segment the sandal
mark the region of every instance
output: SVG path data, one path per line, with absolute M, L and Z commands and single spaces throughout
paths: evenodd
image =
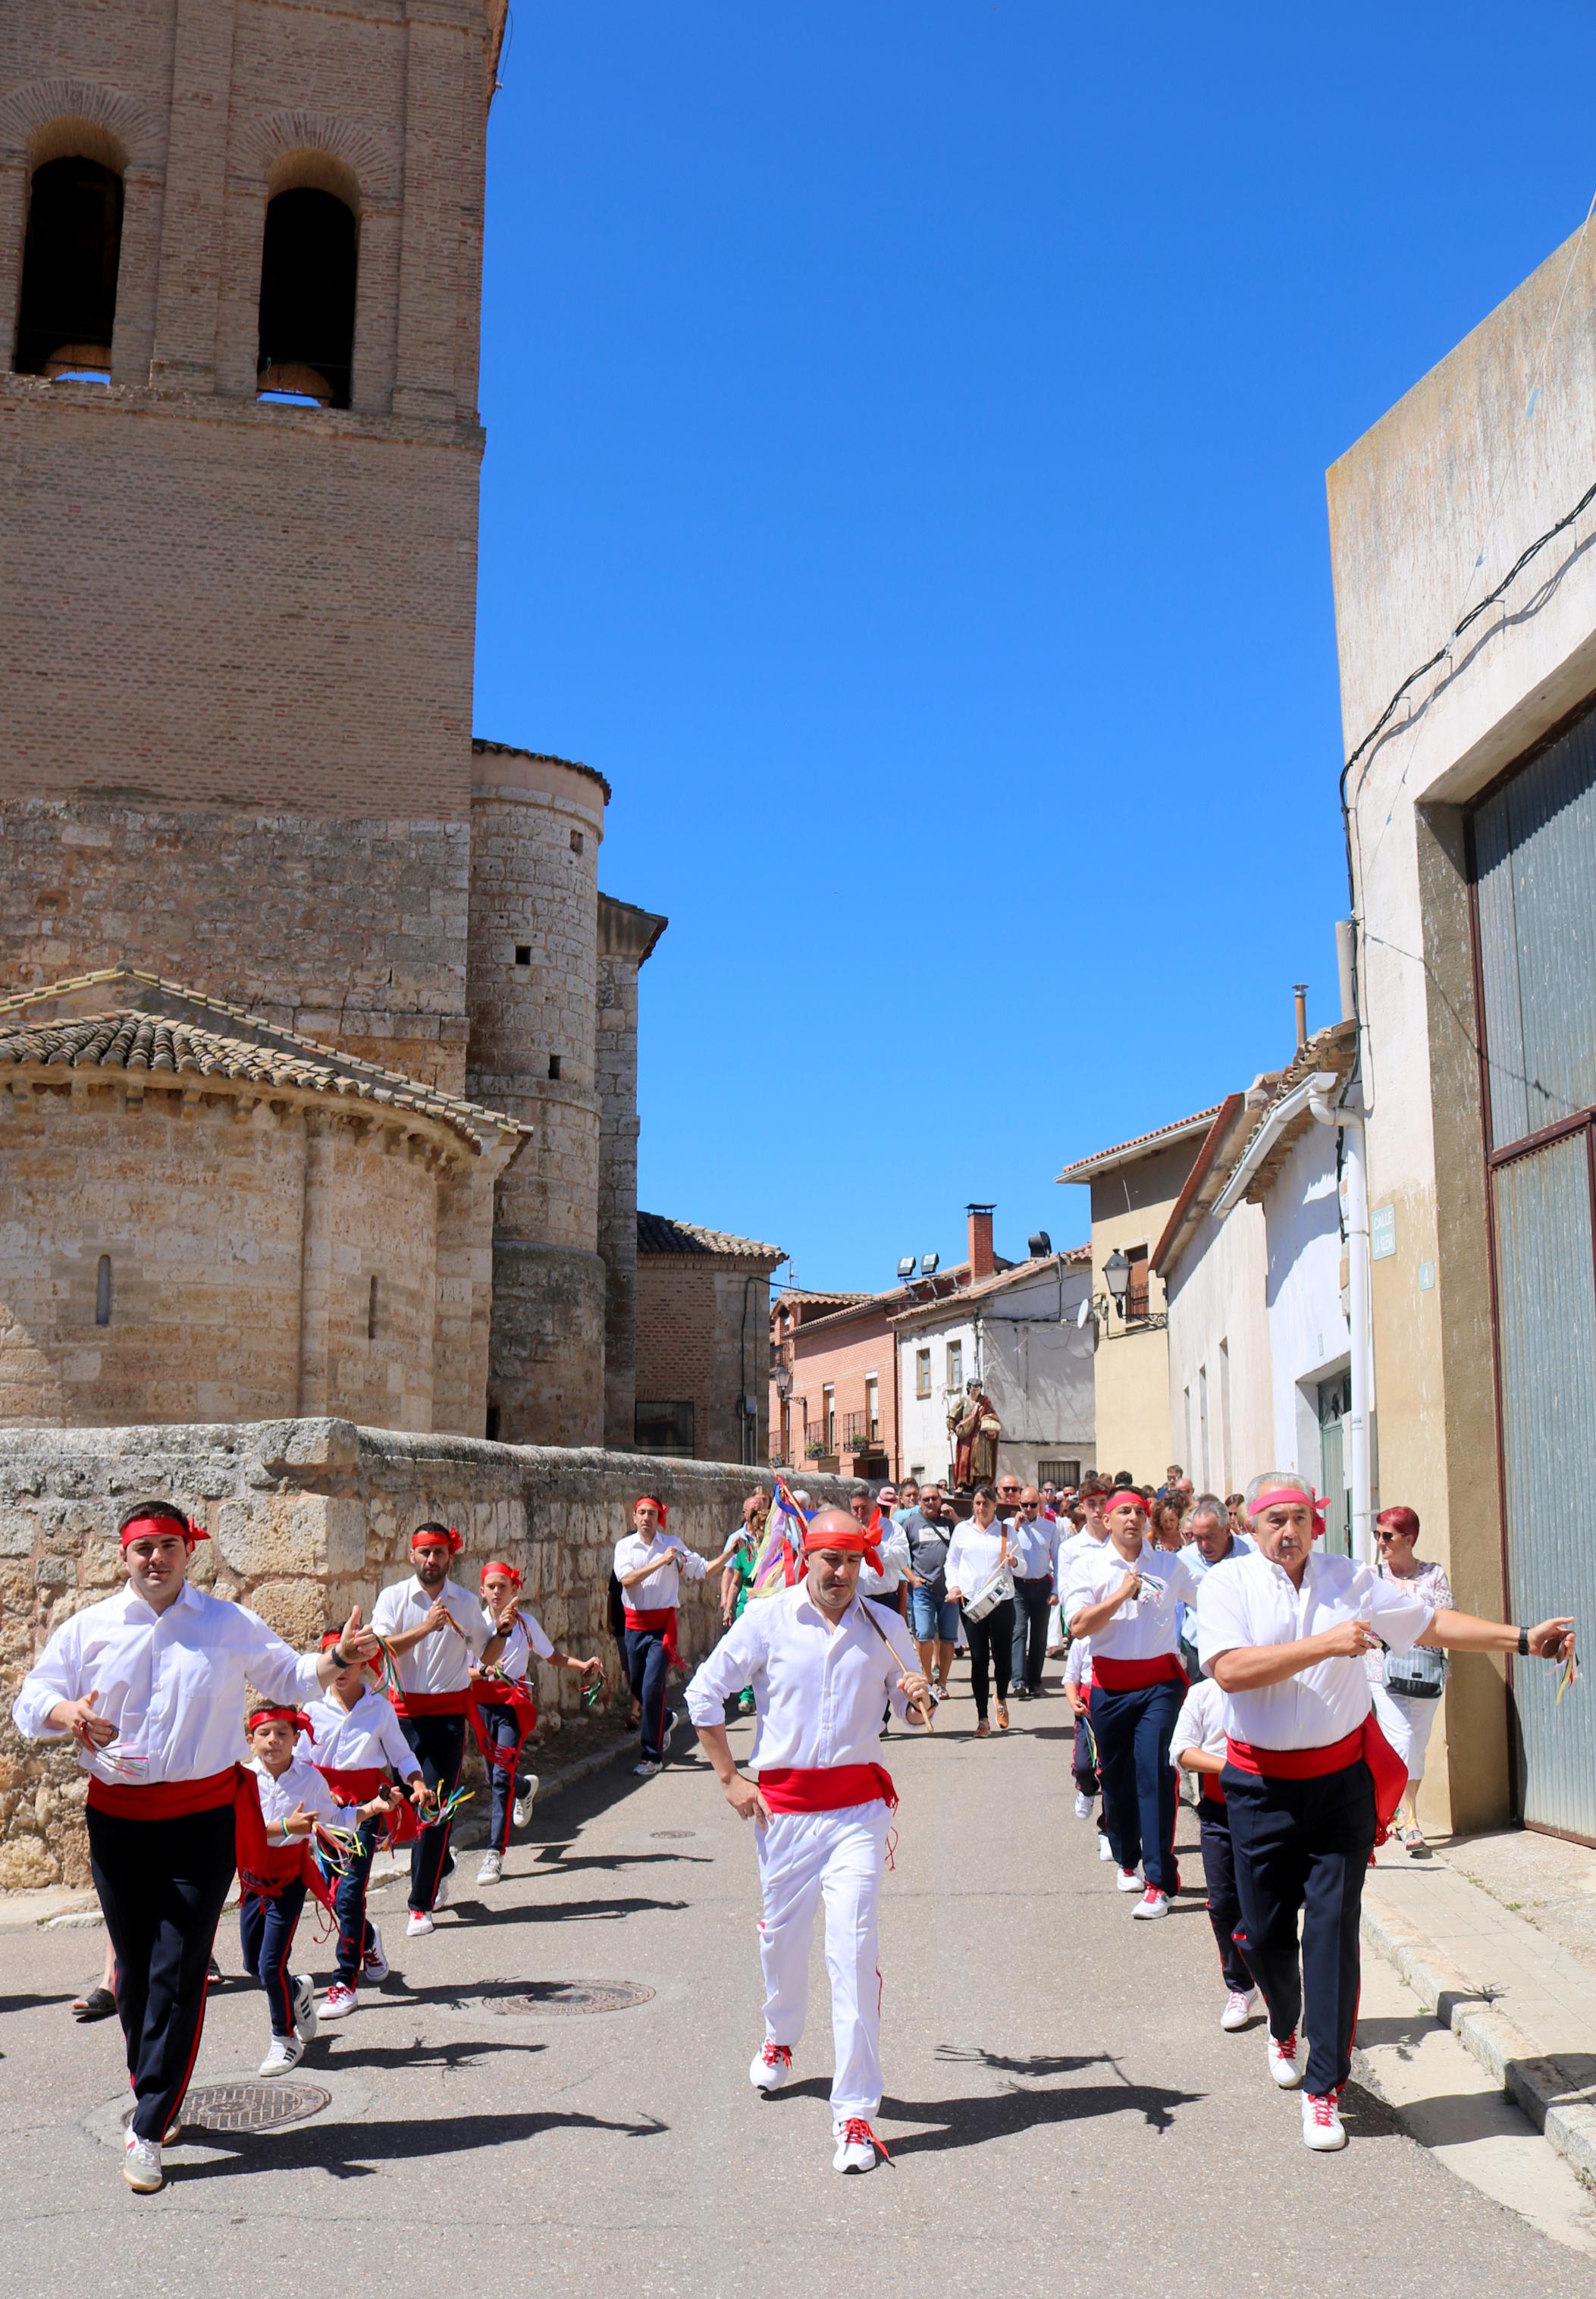
M 85 2024 L 115 2015 L 116 2004 L 113 1993 L 103 1986 L 96 1986 L 82 1996 L 73 2000 L 71 2008 L 75 2020 Z
M 1010 1722 L 1006 1703 L 1001 1700 L 995 1704 L 997 1722 L 1000 1730 L 1006 1731 L 1010 1729 Z
M 990 1737 L 991 1727 L 987 1719 L 982 1717 L 977 1722 L 976 1729 L 976 1738 Z

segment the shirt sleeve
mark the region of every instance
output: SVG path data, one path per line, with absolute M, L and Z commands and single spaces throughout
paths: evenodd
M 372 1611 L 370 1624 L 374 1631 L 382 1636 L 391 1635 L 399 1629 L 403 1593 L 403 1584 L 395 1584 L 380 1591 Z
M 1369 1605 L 1371 1623 L 1384 1644 L 1398 1654 L 1408 1652 L 1425 1632 L 1434 1618 L 1435 1607 L 1430 1601 L 1407 1591 L 1399 1582 L 1370 1575 L 1360 1595 Z
M 408 1780 L 422 1768 L 404 1733 L 398 1716 L 390 1707 L 378 1726 L 378 1753 L 402 1780 Z
M 555 1649 L 536 1615 L 522 1612 L 520 1616 L 521 1627 L 525 1631 L 531 1658 L 535 1660 L 547 1660 Z
M 623 1536 L 616 1542 L 613 1554 L 612 1568 L 617 1576 L 635 1569 L 640 1559 L 633 1553 L 636 1536 L 630 1534 Z
M 308 1772 L 306 1783 L 301 1787 L 298 1800 L 312 1816 L 337 1822 L 341 1810 L 322 1774 L 312 1767 Z
M 19 1731 L 32 1739 L 55 1739 L 65 1736 L 45 1720 L 58 1702 L 75 1700 L 81 1695 L 81 1630 L 75 1617 L 65 1622 L 53 1632 L 37 1661 L 23 1680 L 12 1706 L 12 1717 Z
M 943 1569 L 945 1587 L 960 1589 L 964 1595 L 974 1595 L 973 1589 L 965 1589 L 960 1573 L 964 1560 L 964 1546 L 960 1530 L 955 1529 L 950 1542 Z
M 1246 1614 L 1244 1575 L 1215 1568 L 1201 1577 L 1196 1606 L 1197 1643 L 1200 1664 L 1205 1675 L 1212 1676 L 1212 1663 L 1224 1652 L 1249 1645 L 1252 1640 Z
M 1206 1575 L 1194 1569 L 1183 1551 L 1172 1559 L 1175 1569 L 1170 1577 L 1171 1592 L 1184 1603 L 1194 1606 Z
M 275 1702 L 303 1707 L 320 1694 L 320 1655 L 299 1655 L 257 1614 L 246 1607 L 237 1606 L 250 1681 Z
M 460 1631 L 473 1656 L 479 1659 L 491 1639 L 498 1633 L 497 1628 L 491 1627 L 484 1617 L 479 1605 L 473 1605 L 470 1601 L 459 1610 L 448 1604 L 448 1590 L 445 1591 L 445 1603 L 450 1618 Z
M 1188 1748 L 1201 1748 L 1204 1739 L 1201 1714 L 1202 1704 L 1201 1685 L 1189 1688 L 1177 1715 L 1169 1743 L 1169 1762 L 1178 1770 L 1180 1755 Z
M 686 1701 L 688 1715 L 694 1727 L 712 1727 L 725 1722 L 725 1702 L 752 1681 L 756 1666 L 762 1656 L 761 1606 L 752 1606 L 741 1615 L 699 1666 L 686 1686 Z
M 1101 1567 L 1101 1559 L 1082 1556 L 1071 1560 L 1062 1605 L 1062 1610 L 1066 1623 L 1084 1606 L 1102 1601 L 1097 1586 Z
M 690 1581 L 697 1581 L 705 1579 L 710 1562 L 697 1552 L 685 1548 L 679 1548 L 675 1551 L 674 1560 L 682 1576 Z

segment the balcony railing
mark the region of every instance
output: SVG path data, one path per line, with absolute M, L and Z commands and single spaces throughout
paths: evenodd
M 842 1424 L 842 1449 L 845 1452 L 859 1452 L 878 1449 L 880 1442 L 879 1421 L 861 1411 L 844 1415 Z

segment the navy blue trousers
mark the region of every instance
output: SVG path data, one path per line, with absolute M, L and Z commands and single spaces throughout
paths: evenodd
M 288 1963 L 306 1892 L 303 1880 L 288 1881 L 274 1898 L 244 1891 L 239 1905 L 241 1946 L 245 1969 L 258 1978 L 267 1996 L 272 2036 L 287 2038 L 294 2035 L 293 1982 Z
M 521 1741 L 521 1727 L 515 1712 L 506 1705 L 483 1705 L 478 1713 L 491 1748 L 507 1758 L 507 1762 L 489 1764 L 490 1815 L 489 1847 L 502 1854 L 508 1849 L 516 1790 L 517 1760 Z
M 1359 1930 L 1362 1888 L 1376 1835 L 1375 1789 L 1367 1766 L 1359 1761 L 1334 1773 L 1307 1780 L 1265 1779 L 1227 1764 L 1219 1778 L 1226 1791 L 1247 1963 L 1264 1995 L 1271 2036 L 1282 2039 L 1305 2023 L 1309 2045 L 1305 2080 L 1307 2091 L 1322 2096 L 1338 2091 L 1349 2078 L 1360 1979 Z
M 625 1641 L 628 1676 L 633 1697 L 639 1701 L 642 1751 L 644 1760 L 663 1762 L 667 1682 L 669 1664 L 662 1631 L 655 1630 L 625 1630 Z
M 400 1719 L 427 1785 L 444 1801 L 459 1785 L 463 1762 L 466 1721 L 464 1716 L 433 1714 Z M 408 1905 L 412 1912 L 432 1912 L 439 1880 L 454 1867 L 449 1847 L 452 1821 L 422 1829 L 411 1849 L 411 1880 Z
M 1094 1798 L 1100 1786 L 1090 1725 L 1086 1715 L 1083 1714 L 1076 1717 L 1072 1756 L 1072 1768 L 1076 1787 L 1080 1793 Z
M 1255 1984 L 1245 1957 L 1234 1935 L 1242 1928 L 1241 1906 L 1236 1889 L 1235 1866 L 1227 1805 L 1205 1793 L 1200 1810 L 1201 1847 L 1206 1880 L 1209 1913 L 1227 1989 L 1238 1993 L 1251 1993 Z
M 374 1930 L 365 1914 L 369 1874 L 376 1847 L 386 1828 L 382 1819 L 373 1818 L 358 1823 L 359 1853 L 349 1856 L 345 1872 L 337 1882 L 335 1896 L 335 1911 L 337 1927 L 337 1979 L 346 1986 L 357 1987 L 366 1953 L 375 1945 Z
M 1105 1828 L 1120 1869 L 1132 1870 L 1141 1862 L 1146 1882 L 1173 1896 L 1179 1885 L 1174 1850 L 1177 1783 L 1169 1759 L 1169 1746 L 1184 1689 L 1178 1680 L 1167 1679 L 1147 1687 L 1115 1691 L 1094 1683 L 1090 1700 L 1090 1715 L 1098 1749 Z
M 116 1959 L 116 2002 L 134 2096 L 133 2132 L 159 2144 L 181 2107 L 202 2033 L 209 1961 L 235 1865 L 235 1823 L 231 1802 L 215 1810 L 159 1822 L 123 1819 L 89 1806 L 86 1814 L 92 1875 Z

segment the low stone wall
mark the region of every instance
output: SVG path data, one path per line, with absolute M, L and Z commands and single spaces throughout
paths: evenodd
M 458 1437 L 361 1428 L 336 1418 L 247 1423 L 0 1432 L 0 1888 L 87 1881 L 83 1777 L 67 1744 L 28 1741 L 12 1725 L 9 1708 L 21 1678 L 59 1622 L 121 1584 L 117 1518 L 134 1499 L 159 1495 L 176 1499 L 212 1536 L 195 1554 L 194 1581 L 250 1605 L 297 1647 L 309 1648 L 357 1602 L 368 1614 L 380 1588 L 407 1573 L 409 1531 L 428 1517 L 456 1525 L 465 1543 L 454 1574 L 472 1589 L 487 1557 L 501 1555 L 524 1570 L 526 1599 L 557 1647 L 604 1657 L 611 1691 L 620 1690 L 619 1658 L 607 1624 L 608 1575 L 613 1542 L 629 1527 L 631 1502 L 641 1490 L 658 1496 L 689 1547 L 716 1555 L 757 1477 L 750 1468 L 600 1451 L 514 1447 Z M 685 1584 L 680 1639 L 685 1656 L 699 1657 L 719 1633 L 717 1584 Z M 551 1718 L 575 1710 L 579 1696 L 569 1672 L 542 1670 L 539 1708 Z M 816 1498 L 842 1496 L 844 1481 L 806 1479 Z

